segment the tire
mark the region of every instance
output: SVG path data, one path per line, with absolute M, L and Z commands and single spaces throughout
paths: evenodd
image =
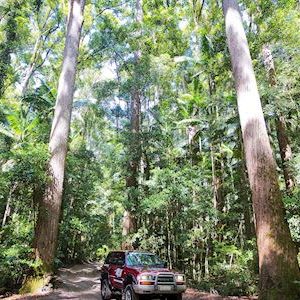
M 144 299 L 143 296 L 135 293 L 131 285 L 127 285 L 123 293 L 123 295 L 122 299 L 125 300 L 142 300 Z
M 182 300 L 182 293 L 178 294 L 176 294 L 168 295 L 167 299 L 170 300 Z
M 103 279 L 101 282 L 101 295 L 103 300 L 110 300 L 112 296 L 111 288 L 110 287 L 107 279 Z

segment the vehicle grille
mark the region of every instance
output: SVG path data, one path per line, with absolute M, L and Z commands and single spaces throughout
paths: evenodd
M 174 276 L 171 274 L 159 274 L 157 278 L 157 283 L 158 285 L 169 284 L 173 284 L 175 283 Z

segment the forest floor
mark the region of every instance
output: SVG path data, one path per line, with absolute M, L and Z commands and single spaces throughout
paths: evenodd
M 90 263 L 90 264 L 75 265 L 71 267 L 61 268 L 59 271 L 55 280 L 55 289 L 51 291 L 32 295 L 17 295 L 6 298 L 6 299 L 13 300 L 19 299 L 26 300 L 41 299 L 45 300 L 68 299 L 91 300 L 102 300 L 100 293 L 100 279 L 99 265 L 95 263 L 94 264 Z M 202 292 L 192 289 L 188 289 L 184 295 L 183 299 L 186 300 L 248 300 L 254 300 L 258 298 L 252 297 L 222 297 L 218 295 Z

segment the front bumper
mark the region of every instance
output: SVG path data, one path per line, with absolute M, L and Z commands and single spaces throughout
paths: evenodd
M 136 284 L 132 286 L 136 294 L 148 294 L 153 295 L 158 294 L 156 295 L 165 294 L 178 294 L 183 293 L 186 289 L 186 285 L 161 285 L 156 285 L 158 284 L 152 285 L 144 285 Z

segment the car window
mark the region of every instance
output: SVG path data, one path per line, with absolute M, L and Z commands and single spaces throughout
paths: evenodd
M 108 262 L 109 264 L 120 265 L 124 265 L 125 263 L 125 256 L 124 252 L 113 252 L 109 258 L 109 262 Z
M 127 265 L 130 266 L 163 266 L 164 264 L 164 262 L 157 256 L 153 254 L 147 253 L 129 253 L 127 257 Z
M 111 259 L 112 255 L 112 253 L 109 253 L 106 258 L 104 263 L 106 264 L 110 264 Z

